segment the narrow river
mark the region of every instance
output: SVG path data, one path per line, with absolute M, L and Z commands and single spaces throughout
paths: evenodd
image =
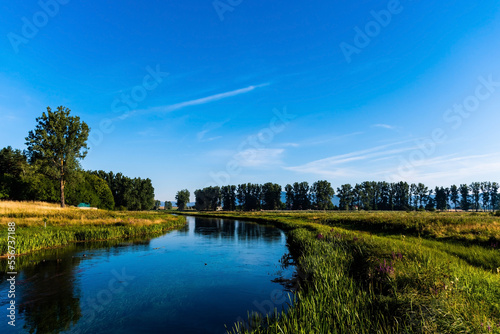
M 291 295 L 281 282 L 292 277 L 295 270 L 294 266 L 282 266 L 280 260 L 288 251 L 284 232 L 272 226 L 234 220 L 192 217 L 187 217 L 188 224 L 183 228 L 153 239 L 144 239 L 86 244 L 75 244 L 64 248 L 42 251 L 30 256 L 22 257 L 24 265 L 17 275 L 16 296 L 17 315 L 15 328 L 7 324 L 8 283 L 4 273 L 0 285 L 0 300 L 1 310 L 0 333 L 225 333 L 225 324 L 230 329 L 235 321 L 246 320 L 249 311 L 267 313 L 274 307 L 280 310 L 288 306 Z M 6 268 L 3 259 L 0 268 Z

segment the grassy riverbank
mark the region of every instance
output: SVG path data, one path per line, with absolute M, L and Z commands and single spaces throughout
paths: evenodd
M 270 222 L 288 231 L 289 243 L 297 258 L 300 276 L 304 281 L 296 296 L 296 304 L 285 314 L 281 314 L 278 319 L 267 319 L 254 329 L 254 333 L 500 333 L 500 217 L 482 213 L 370 212 L 340 213 L 300 212 L 257 212 L 253 213 L 233 212 L 216 212 L 202 215 Z M 247 333 L 248 329 L 236 324 L 232 332 Z
M 63 246 L 73 242 L 105 240 L 124 238 L 141 235 L 161 233 L 185 224 L 184 217 L 171 215 L 161 212 L 124 212 L 100 210 L 95 210 L 72 208 L 61 208 L 57 205 L 40 202 L 22 202 L 0 201 L 0 224 L 1 228 L 0 241 L 0 256 L 4 256 L 8 253 L 7 238 L 7 228 L 9 222 L 14 222 L 16 227 L 15 236 L 16 254 L 23 254 L 46 248 Z

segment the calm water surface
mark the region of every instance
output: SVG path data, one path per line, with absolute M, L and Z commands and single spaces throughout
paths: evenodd
M 287 307 L 290 294 L 278 281 L 292 277 L 294 268 L 281 266 L 280 260 L 287 252 L 285 233 L 275 227 L 234 220 L 187 217 L 188 224 L 183 228 L 153 239 L 93 244 L 77 244 L 64 248 L 46 251 L 17 259 L 24 264 L 30 262 L 17 275 L 16 297 L 17 313 L 15 329 L 7 324 L 7 277 L 2 272 L 0 287 L 0 302 L 1 308 L 0 333 L 221 333 L 225 333 L 225 323 L 230 328 L 235 321 L 245 319 L 248 311 L 269 312 L 271 305 L 280 309 Z

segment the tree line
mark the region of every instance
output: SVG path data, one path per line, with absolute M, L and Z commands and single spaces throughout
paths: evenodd
M 145 210 L 150 210 L 155 207 L 154 188 L 150 179 L 132 178 L 125 176 L 121 173 L 106 172 L 101 170 L 90 172 L 93 174 L 106 181 L 108 186 L 110 189 L 114 199 L 116 209 L 121 210 L 132 210 L 136 211 Z
M 220 186 L 212 186 L 195 190 L 195 209 L 202 211 L 209 210 L 214 211 L 220 208 L 225 211 L 244 210 L 242 211 L 263 210 L 282 210 L 286 209 L 301 210 L 315 209 L 322 210 L 330 210 L 335 208 L 332 202 L 334 191 L 331 185 L 328 181 L 325 180 L 316 182 L 310 187 L 307 182 L 296 183 L 286 186 L 286 201 L 284 204 L 281 199 L 282 193 L 282 189 L 281 185 L 270 182 L 263 184 L 257 184 L 249 183 L 237 185 Z M 177 203 L 179 210 L 185 209 L 186 205 L 189 200 L 190 192 L 186 189 L 178 192 L 176 196 Z
M 499 192 L 499 184 L 496 182 L 474 182 L 469 185 L 465 184 L 455 185 L 448 187 L 441 187 L 429 188 L 422 183 L 414 184 L 416 183 L 409 184 L 406 182 L 390 183 L 386 182 L 367 182 L 369 181 L 353 186 L 347 183 L 336 189 L 339 199 L 339 209 L 344 210 L 360 209 L 367 210 L 437 210 L 460 209 L 466 211 L 473 210 L 477 211 L 482 210 L 495 210 L 499 208 L 500 201 Z
M 36 128 L 28 133 L 26 140 L 27 149 L 23 151 L 7 146 L 0 151 L 0 199 L 43 201 L 52 202 L 60 201 L 62 208 L 67 204 L 76 205 L 83 202 L 95 207 L 107 209 L 148 210 L 154 208 L 154 189 L 150 179 L 130 178 L 118 173 L 99 171 L 82 171 L 79 161 L 85 158 L 88 148 L 86 143 L 90 130 L 87 124 L 77 116 L 71 116 L 68 108 L 61 106 L 54 111 L 49 106 L 46 113 L 36 119 Z
M 263 210 L 408 210 L 437 210 L 460 209 L 465 211 L 474 210 L 496 210 L 500 208 L 499 184 L 495 182 L 474 182 L 469 185 L 464 184 L 441 187 L 429 188 L 422 183 L 412 184 L 403 181 L 395 183 L 368 181 L 353 185 L 345 184 L 337 188 L 338 207 L 332 203 L 335 193 L 330 183 L 324 179 L 310 185 L 306 182 L 295 182 L 284 187 L 284 203 L 282 199 L 283 188 L 278 184 L 273 183 L 257 184 L 248 183 L 239 185 L 213 186 L 195 190 L 195 209 L 202 211 L 208 210 L 213 211 L 220 209 L 227 211 L 240 210 L 244 211 Z M 184 210 L 189 200 L 190 192 L 185 189 L 178 192 L 176 196 L 179 210 Z
M 125 176 L 121 173 L 98 171 L 87 171 L 77 168 L 68 173 L 65 183 L 65 203 L 76 206 L 80 203 L 86 203 L 92 206 L 104 209 L 135 210 L 148 210 L 154 207 L 154 189 L 150 179 L 132 178 Z M 4 199 L 24 201 L 35 201 L 56 202 L 60 201 L 60 185 L 58 181 L 40 172 L 36 162 L 30 163 L 26 153 L 8 146 L 0 150 L 0 199 Z

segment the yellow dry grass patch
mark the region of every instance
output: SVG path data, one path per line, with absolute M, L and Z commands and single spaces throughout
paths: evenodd
M 96 225 L 104 225 L 122 223 L 127 225 L 142 226 L 163 223 L 163 222 L 177 219 L 176 217 L 164 215 L 160 216 L 155 212 L 134 212 L 130 211 L 124 212 L 101 210 L 86 210 L 75 207 L 71 207 L 61 208 L 60 205 L 42 202 L 28 202 L 0 201 L 0 226 L 5 226 L 10 222 L 14 221 L 19 226 L 42 226 L 46 225 L 57 226 Z

